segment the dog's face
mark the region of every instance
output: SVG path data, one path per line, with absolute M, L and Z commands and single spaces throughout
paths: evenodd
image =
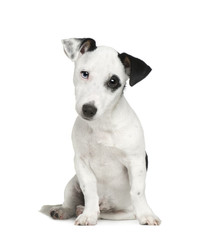
M 93 51 L 87 52 L 77 59 L 75 66 L 74 75 L 74 81 L 76 97 L 76 109 L 79 115 L 88 120 L 95 119 L 101 116 L 107 111 L 111 111 L 118 101 L 123 91 L 126 81 L 128 77 L 125 72 L 123 65 L 118 57 L 118 53 L 114 50 L 110 48 L 106 47 L 98 47 Z
M 75 88 L 76 102 L 76 111 L 84 120 L 94 120 L 111 111 L 117 104 L 123 92 L 127 80 L 130 76 L 130 85 L 132 86 L 148 75 L 151 70 L 151 68 L 142 61 L 127 54 L 120 54 L 112 48 L 106 47 L 96 47 L 96 42 L 92 39 L 70 39 L 62 41 L 66 55 L 75 63 L 74 77 L 73 79 Z

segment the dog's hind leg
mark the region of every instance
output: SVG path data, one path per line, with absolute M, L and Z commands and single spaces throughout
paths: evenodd
M 69 182 L 66 187 L 65 189 L 64 198 L 64 203 L 61 205 L 46 205 L 41 208 L 40 212 L 52 217 L 54 219 L 60 219 L 60 220 L 64 219 L 68 219 L 75 216 L 76 208 L 77 205 L 83 205 L 84 203 L 84 198 L 81 190 L 79 186 L 78 180 L 76 176 L 74 176 Z
M 72 209 L 63 207 L 63 205 L 45 205 L 41 208 L 40 212 L 41 212 L 47 215 L 52 217 L 54 219 L 60 219 L 58 220 L 68 219 L 72 217 L 73 216 Z

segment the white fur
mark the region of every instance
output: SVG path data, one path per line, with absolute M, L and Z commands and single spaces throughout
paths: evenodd
M 148 205 L 145 196 L 145 178 L 146 174 L 145 159 L 145 147 L 143 131 L 140 123 L 136 115 L 127 102 L 123 94 L 123 89 L 128 78 L 125 72 L 123 65 L 118 57 L 118 53 L 114 49 L 106 47 L 98 47 L 95 51 L 87 52 L 83 55 L 76 53 L 74 76 L 74 81 L 76 100 L 76 110 L 79 115 L 73 127 L 72 138 L 75 155 L 74 159 L 75 163 L 76 175 L 73 179 L 67 186 L 65 190 L 65 200 L 62 206 L 68 209 L 74 207 L 74 203 L 71 203 L 72 186 L 80 186 L 79 191 L 83 191 L 85 202 L 84 212 L 78 216 L 75 222 L 78 225 L 91 225 L 96 224 L 98 218 L 115 219 L 138 219 L 140 224 L 159 225 L 160 221 Z M 82 106 L 88 103 L 92 103 L 97 107 L 97 112 L 93 119 L 89 121 L 82 118 Z M 105 82 L 114 74 L 120 78 L 121 83 L 121 87 L 113 92 L 105 87 Z M 82 79 L 80 72 L 83 70 L 90 72 L 89 79 Z M 63 43 L 70 41 L 75 42 L 75 39 L 63 41 Z M 73 45 L 78 46 L 79 42 Z

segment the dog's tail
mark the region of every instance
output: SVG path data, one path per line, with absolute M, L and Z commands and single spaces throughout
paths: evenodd
M 48 216 L 52 216 L 50 214 L 51 209 L 55 207 L 60 207 L 63 205 L 59 204 L 61 205 L 46 205 L 42 206 L 42 208 L 38 211 Z

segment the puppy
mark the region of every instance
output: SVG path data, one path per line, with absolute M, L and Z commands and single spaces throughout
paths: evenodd
M 128 54 L 124 53 L 120 54 L 112 48 L 103 46 L 97 48 L 95 40 L 89 38 L 81 39 L 74 38 L 62 41 L 64 50 L 66 54 L 75 64 L 74 75 L 73 80 L 75 88 L 77 118 L 73 128 L 72 138 L 75 155 L 74 159 L 76 174 L 69 182 L 66 187 L 64 201 L 62 205 L 53 206 L 47 205 L 42 207 L 41 211 L 55 219 L 67 219 L 76 216 L 75 225 L 96 225 L 98 218 L 114 220 L 133 219 L 137 219 L 140 224 L 155 225 L 159 225 L 161 221 L 153 212 L 146 201 L 145 192 L 145 181 L 147 165 L 147 156 L 145 150 L 145 145 L 143 131 L 140 122 L 135 113 L 129 105 L 124 96 L 124 88 L 128 79 L 131 87 L 143 79 L 150 73 L 151 69 L 145 62 Z

